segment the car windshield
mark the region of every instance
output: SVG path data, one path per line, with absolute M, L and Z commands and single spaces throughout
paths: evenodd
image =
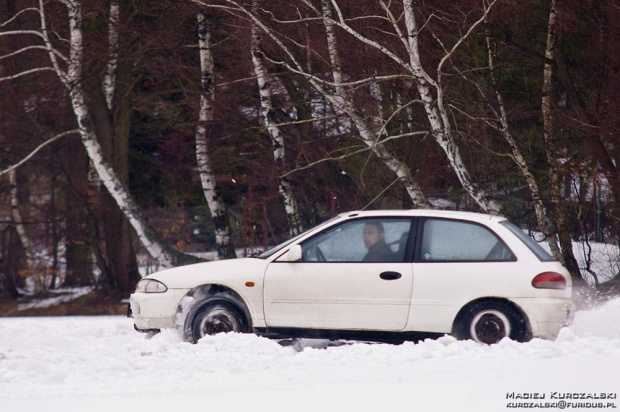
M 516 225 L 507 221 L 500 222 L 505 226 L 519 238 L 541 261 L 555 261 L 554 257 L 549 254 L 542 246 L 533 239 L 525 233 Z
M 262 259 L 266 259 L 297 240 L 302 237 L 306 235 L 309 231 L 313 231 L 326 225 L 339 218 L 340 217 L 336 216 L 318 225 L 313 228 L 298 235 L 293 238 L 286 241 L 253 257 Z

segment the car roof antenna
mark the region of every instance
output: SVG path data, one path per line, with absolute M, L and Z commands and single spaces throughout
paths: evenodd
M 400 177 L 398 177 L 389 185 L 379 194 L 373 199 L 364 207 L 360 210 L 363 211 L 367 208 L 373 203 L 381 196 L 392 186 L 399 180 L 400 180 Z

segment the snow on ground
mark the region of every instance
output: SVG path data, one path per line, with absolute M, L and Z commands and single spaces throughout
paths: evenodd
M 274 341 L 252 335 L 229 334 L 203 338 L 196 346 L 183 342 L 175 331 L 165 331 L 151 338 L 134 332 L 131 319 L 115 317 L 0 318 L 0 412 L 54 411 L 169 411 L 194 410 L 217 411 L 491 411 L 526 410 L 509 407 L 518 403 L 531 402 L 518 397 L 545 396 L 539 403 L 555 403 L 556 408 L 533 408 L 537 410 L 560 410 L 558 402 L 564 401 L 567 410 L 594 410 L 620 408 L 620 352 L 620 297 L 593 309 L 577 312 L 573 325 L 562 330 L 555 342 L 537 339 L 525 344 L 506 340 L 490 347 L 448 337 L 400 345 L 356 343 L 329 347 L 326 341 L 301 340 L 297 346 L 282 346 Z M 554 399 L 574 393 L 611 394 L 614 399 L 596 400 Z M 594 408 L 569 406 L 587 402 L 600 407 Z
M 27 303 L 21 303 L 17 306 L 19 311 L 37 308 L 48 308 L 62 303 L 69 302 L 92 292 L 94 288 L 89 286 L 85 287 L 61 288 L 47 291 L 52 296 L 47 298 L 37 300 Z

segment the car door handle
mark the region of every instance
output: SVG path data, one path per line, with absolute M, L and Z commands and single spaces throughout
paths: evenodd
M 385 271 L 387 272 L 383 272 L 380 274 L 380 278 L 386 280 L 395 280 L 401 278 L 402 276 L 400 273 L 391 271 Z

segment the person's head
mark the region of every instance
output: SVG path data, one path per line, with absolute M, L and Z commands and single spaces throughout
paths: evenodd
M 364 243 L 367 249 L 374 247 L 374 246 L 385 238 L 383 225 L 378 222 L 371 222 L 373 223 L 368 223 L 364 226 L 363 233 Z

